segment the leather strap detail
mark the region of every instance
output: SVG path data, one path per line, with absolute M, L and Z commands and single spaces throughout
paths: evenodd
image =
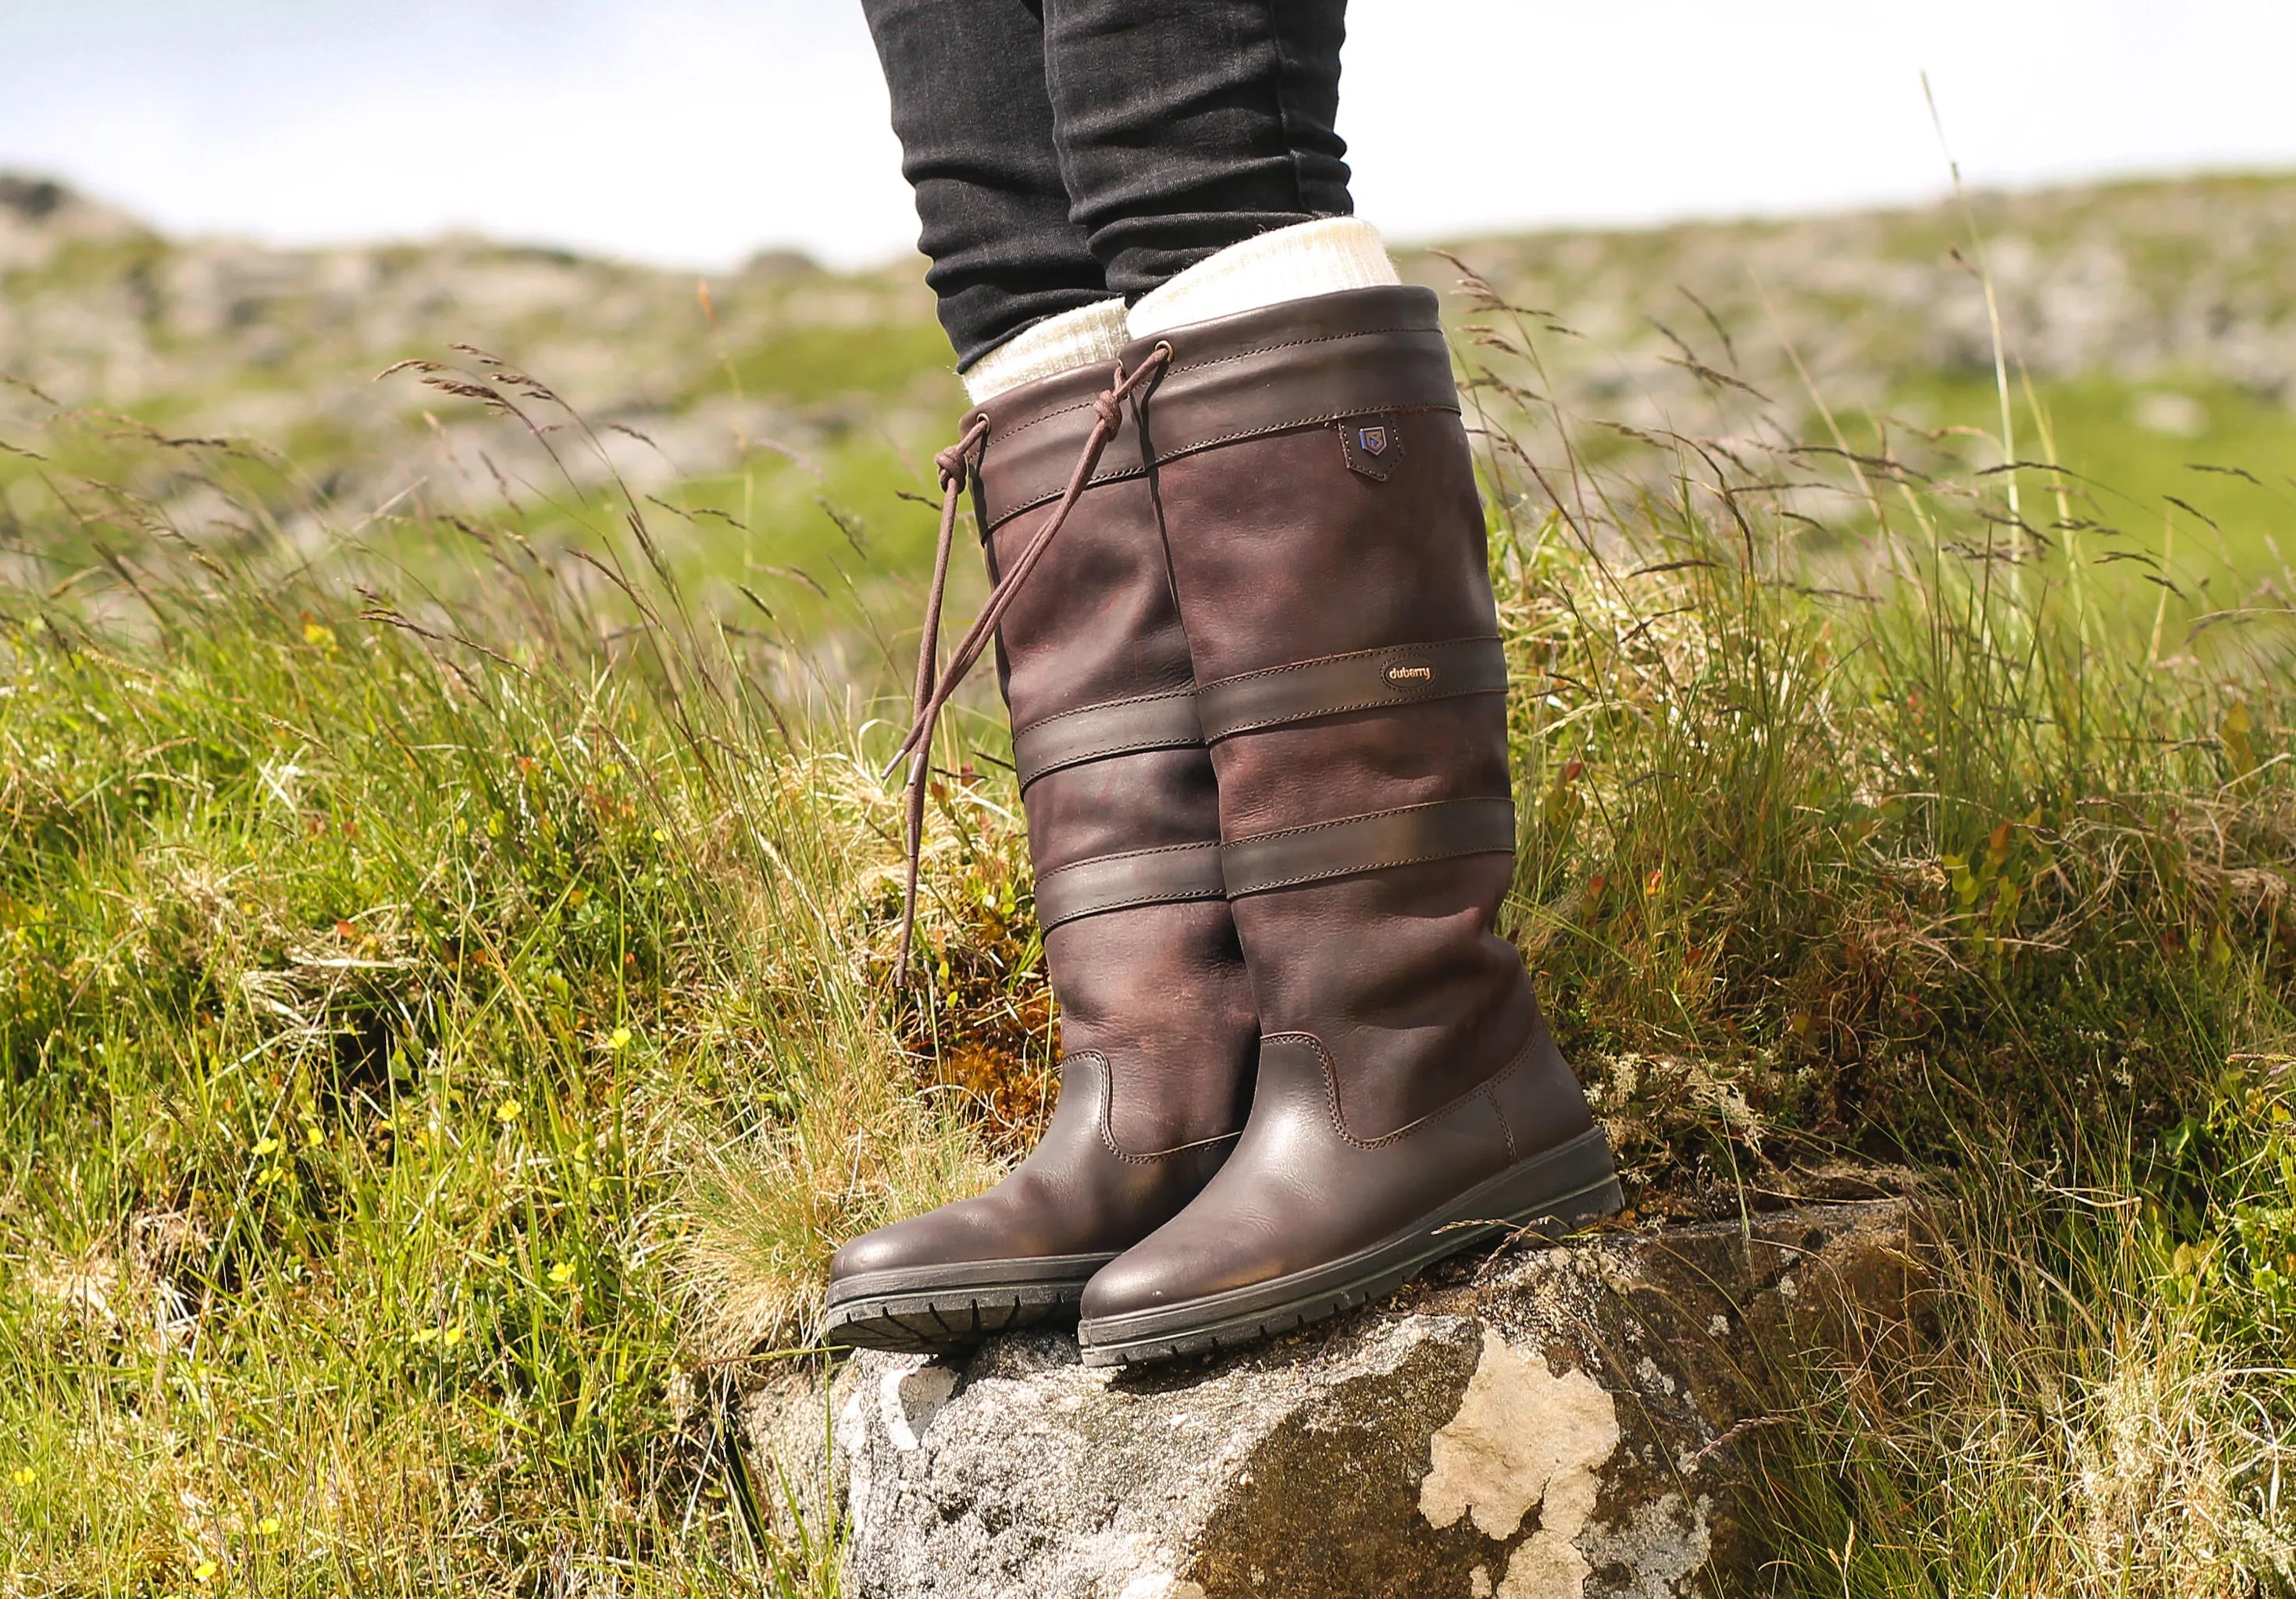
M 1128 348 L 1128 370 L 1159 342 L 1174 346 L 1173 364 L 1136 407 L 1130 407 L 1089 481 L 1095 484 L 1143 477 L 1152 464 L 1217 445 L 1361 416 L 1388 422 L 1410 434 L 1409 412 L 1459 412 L 1459 398 L 1434 293 L 1416 286 L 1386 286 L 1322 295 L 1193 325 Z M 1112 363 L 1014 391 L 1013 401 L 991 400 L 966 416 L 987 418 L 989 434 L 980 461 L 978 507 L 983 537 L 1017 514 L 1060 496 L 1094 419 L 1092 398 L 1106 383 Z
M 1129 852 L 1081 861 L 1038 876 L 1036 886 L 1036 906 L 1040 924 L 1046 931 L 1083 916 L 1150 905 L 1223 898 L 1226 892 L 1219 845 L 1209 842 Z
M 1096 704 L 1043 719 L 1014 733 L 1014 763 L 1022 790 L 1047 773 L 1114 756 L 1201 745 L 1204 741 L 1193 691 L 1185 689 Z
M 1514 817 L 1512 800 L 1495 798 L 1434 802 L 1265 834 L 1228 843 L 1221 850 L 1227 895 L 1235 898 L 1299 884 L 1429 861 L 1486 853 L 1512 853 L 1514 848 Z
M 1500 640 L 1488 637 L 1400 646 L 1331 656 L 1226 678 L 1202 687 L 1197 693 L 1204 740 L 1211 743 L 1241 734 L 1347 712 L 1456 697 L 1505 693 L 1508 668 Z

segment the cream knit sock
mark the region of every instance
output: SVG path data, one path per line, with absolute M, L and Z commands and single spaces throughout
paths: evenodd
M 1111 299 L 1086 305 L 1035 324 L 980 357 L 961 375 L 970 399 L 977 406 L 1023 384 L 1095 362 L 1113 362 L 1126 342 L 1125 309 L 1120 299 Z
M 1396 284 L 1399 281 L 1375 227 L 1357 218 L 1342 217 L 1322 218 L 1278 229 L 1224 249 L 1144 296 L 1129 311 L 1127 321 L 1131 338 L 1148 337 L 1182 326 L 1260 308 L 1288 300 L 1351 289 Z

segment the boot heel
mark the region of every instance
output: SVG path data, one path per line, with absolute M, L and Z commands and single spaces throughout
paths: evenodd
M 1624 1209 L 1625 1201 L 1604 1132 L 1595 1127 L 1554 1149 L 1516 1164 L 1449 1209 L 1459 1223 L 1477 1218 L 1476 1206 L 1485 1207 L 1480 1213 L 1504 1221 L 1517 1232 L 1532 1231 L 1555 1236 L 1585 1221 L 1602 1218 Z

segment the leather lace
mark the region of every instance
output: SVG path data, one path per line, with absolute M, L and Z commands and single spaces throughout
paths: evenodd
M 994 637 L 997 627 L 1084 492 L 1107 446 L 1121 426 L 1124 402 L 1173 357 L 1170 345 L 1161 343 L 1129 374 L 1118 364 L 1111 386 L 1093 400 L 1095 420 L 1065 488 L 1049 517 L 1010 570 L 998 578 L 981 612 L 954 649 L 946 669 L 937 668 L 939 630 L 960 498 L 975 470 L 975 456 L 988 435 L 988 419 L 978 416 L 955 444 L 935 456 L 943 504 L 913 699 L 913 725 L 883 771 L 889 775 L 905 756 L 910 759 L 906 800 L 906 878 L 896 984 L 906 982 L 918 897 L 924 807 L 930 778 L 931 738 L 941 712 Z

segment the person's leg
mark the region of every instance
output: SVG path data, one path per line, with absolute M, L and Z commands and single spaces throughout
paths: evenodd
M 1106 369 L 1081 367 L 999 393 L 970 414 L 964 449 L 991 572 L 1004 585 L 1029 563 L 996 632 L 1048 976 L 1061 1008 L 1062 1082 L 1056 1110 L 1037 1149 L 993 1190 L 848 1242 L 832 1262 L 826 1333 L 835 1342 L 910 1349 L 946 1349 L 1001 1328 L 1072 1315 L 1092 1274 L 1180 1211 L 1219 1167 L 1242 1123 L 1259 1028 L 1224 889 L 1215 777 L 1197 718 L 1189 647 L 1168 580 L 1152 495 L 1136 472 L 1062 494 L 1098 432 Z M 931 713 L 920 712 L 920 735 L 931 749 Z M 961 675 L 966 646 L 959 645 L 947 670 Z
M 914 191 L 928 276 L 961 371 L 970 379 L 984 358 L 1054 317 L 1062 323 L 1029 340 L 1037 348 L 1016 377 L 991 377 L 990 390 L 1111 354 L 1114 307 L 1103 267 L 1074 219 L 1055 151 L 1038 7 L 1025 0 L 862 0 L 889 86 L 893 127 L 903 146 L 903 171 Z
M 1513 1226 L 1559 1230 L 1622 1203 L 1606 1142 L 1544 1022 L 1520 953 L 1497 932 L 1515 846 L 1505 709 L 1507 684 L 1473 464 L 1434 294 L 1398 285 L 1375 233 L 1349 217 L 1332 111 L 1341 0 L 1185 0 L 1156 9 L 1114 0 L 1047 0 L 1047 61 L 1064 176 L 1111 283 L 1132 300 L 1121 369 L 1147 371 L 1121 466 L 1152 485 L 1218 787 L 1223 878 L 1263 1030 L 1250 1112 L 1234 1152 L 1186 1210 L 1092 1278 L 1079 1308 L 1087 1365 L 1148 1359 L 1250 1341 L 1388 1291 L 1436 1259 Z
M 1240 1343 L 1315 1319 L 1392 1288 L 1434 1259 L 1516 1226 L 1558 1230 L 1623 1203 L 1603 1136 L 1545 1025 L 1521 954 L 1497 931 L 1515 865 L 1505 700 L 1509 676 L 1488 567 L 1484 518 L 1435 295 L 1394 285 L 1316 295 L 1172 329 L 1137 340 L 1119 359 L 1157 365 L 1138 422 L 1218 782 L 1223 877 L 1263 1029 L 1253 1103 L 1237 1149 L 1185 1212 L 1094 1277 L 1080 1305 L 1086 1363 L 1112 1365 Z
M 1116 402 L 1103 396 L 1124 336 L 1124 301 L 1111 295 L 1060 188 L 1032 15 L 1014 0 L 870 0 L 943 308 L 974 403 L 959 447 L 944 456 L 945 485 L 969 485 L 1003 608 L 995 633 L 1031 855 L 1046 970 L 1062 1009 L 1062 1080 L 1057 1109 L 1037 1150 L 993 1190 L 847 1242 L 832 1263 L 825 1330 L 833 1341 L 908 1349 L 944 1349 L 998 1328 L 1070 1315 L 1091 1274 L 1180 1210 L 1217 1169 L 1242 1126 L 1259 1026 L 1223 890 L 1214 775 L 1196 718 L 1189 651 L 1169 583 L 1153 501 L 1137 473 L 1086 481 Z M 931 755 L 932 711 L 921 702 L 917 734 Z M 921 701 L 944 675 L 928 664 L 920 668 Z M 961 677 L 968 647 L 960 645 L 947 673 Z
M 1230 246 L 1295 225 L 1352 214 L 1344 144 L 1335 130 L 1346 0 L 1043 0 L 1045 75 L 1070 214 L 1083 231 L 1110 288 L 1132 303 Z

